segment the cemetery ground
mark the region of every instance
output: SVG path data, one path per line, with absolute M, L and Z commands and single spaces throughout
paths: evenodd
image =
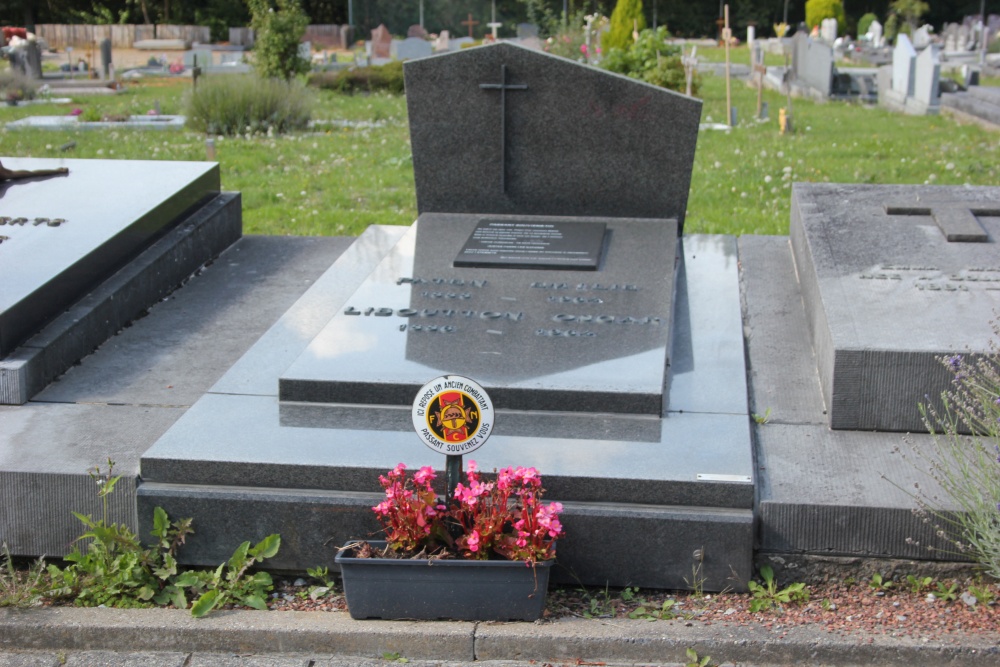
M 857 106 L 794 101 L 795 134 L 779 136 L 775 119 L 785 97 L 767 92 L 772 121 L 761 123 L 752 120 L 757 92 L 737 81 L 733 87 L 734 104 L 739 108 L 740 126 L 730 131 L 705 130 L 699 139 L 686 231 L 734 234 L 787 234 L 791 182 L 915 183 L 992 185 L 998 183 L 1000 135 L 938 117 L 906 117 Z M 917 563 L 879 563 L 842 561 L 809 578 L 789 569 L 749 594 L 712 594 L 626 589 L 604 590 L 567 586 L 551 590 L 546 620 L 587 619 L 591 628 L 652 626 L 708 632 L 710 626 L 760 629 L 777 642 L 795 637 L 800 625 L 859 643 L 889 638 L 961 646 L 996 646 L 1000 619 L 998 583 L 969 576 L 967 569 L 921 570 Z M 287 136 L 213 137 L 224 189 L 242 191 L 246 234 L 356 235 L 370 224 L 410 224 L 416 216 L 404 99 L 382 94 L 347 97 L 319 91 L 313 130 Z M 4 156 L 188 160 L 205 160 L 206 137 L 188 132 L 145 132 L 122 130 L 59 132 L 3 130 L 0 139 Z M 77 99 L 71 107 L 91 107 L 111 114 L 143 114 L 158 105 L 165 114 L 183 112 L 183 97 L 191 81 L 150 80 L 135 85 L 121 96 Z M 339 584 L 325 595 L 309 586 L 320 582 L 282 577 L 268 605 L 273 610 L 323 611 L 345 618 Z M 720 121 L 725 115 L 724 83 L 720 77 L 705 77 L 702 90 L 706 103 L 702 122 Z M 0 123 L 28 115 L 67 113 L 67 106 L 0 107 Z M 713 663 L 734 659 L 718 652 Z M 692 572 L 692 585 L 697 589 L 698 572 Z
M 793 100 L 794 134 L 779 135 L 777 124 L 778 109 L 787 105 L 783 94 L 765 90 L 771 120 L 756 121 L 756 90 L 734 79 L 731 94 L 740 124 L 731 131 L 704 130 L 699 137 L 685 228 L 688 233 L 787 234 L 792 181 L 886 184 L 993 185 L 1000 176 L 1000 135 L 941 116 L 906 116 L 857 105 Z M 381 93 L 352 96 L 317 90 L 312 130 L 282 136 L 214 137 L 215 155 L 220 164 L 223 188 L 242 192 L 245 233 L 274 235 L 357 235 L 371 224 L 409 225 L 417 216 L 404 97 Z M 96 131 L 1 130 L 0 139 L 4 154 L 25 157 L 198 160 L 206 159 L 206 137 L 190 132 L 142 132 L 124 129 Z M 69 105 L 0 106 L 0 124 L 32 115 L 63 115 L 76 108 L 104 115 L 143 115 L 158 106 L 162 114 L 184 113 L 184 101 L 191 88 L 191 79 L 149 78 L 133 83 L 120 95 L 81 97 Z M 705 74 L 701 94 L 705 100 L 702 123 L 722 123 L 725 118 L 725 79 Z M 699 56 L 718 61 L 722 49 L 699 49 Z M 747 62 L 746 48 L 733 50 L 733 62 Z M 456 142 L 481 141 L 474 137 L 455 137 Z

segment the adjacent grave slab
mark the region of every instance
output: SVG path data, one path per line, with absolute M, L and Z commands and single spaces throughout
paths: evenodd
M 0 185 L 0 236 L 4 236 L 0 251 L 0 356 L 4 356 L 91 288 L 135 257 L 142 249 L 183 219 L 183 215 L 219 193 L 220 187 L 218 167 L 215 163 L 145 161 L 22 159 L 4 157 L 4 165 L 12 169 L 69 168 L 68 175 L 9 182 Z
M 407 62 L 404 67 L 419 212 L 482 213 L 675 219 L 683 226 L 701 108 L 700 100 L 506 42 Z M 459 100 L 462 105 L 442 104 L 442 100 Z
M 35 400 L 21 406 L 0 406 L 0 538 L 16 555 L 57 557 L 67 554 L 82 527 L 71 511 L 100 515 L 101 505 L 88 471 L 112 458 L 123 477 L 110 497 L 109 519 L 138 529 L 135 489 L 139 481 L 139 457 L 202 395 L 323 272 L 354 239 L 336 238 L 244 237 L 167 299 L 158 299 L 147 315 L 116 335 L 42 392 Z
M 61 131 L 77 129 L 81 130 L 116 129 L 120 128 L 150 130 L 180 130 L 184 128 L 186 120 L 185 116 L 173 115 L 160 115 L 154 116 L 140 115 L 130 116 L 127 120 L 117 121 L 80 121 L 77 117 L 65 115 L 63 116 L 30 116 L 14 121 L 6 123 L 5 127 L 16 130 L 29 129 L 57 130 Z M 111 95 L 117 91 L 107 89 Z
M 915 502 L 907 491 L 918 479 L 926 491 L 934 494 L 933 481 L 923 476 L 901 456 L 910 449 L 902 434 L 829 430 L 815 357 L 810 346 L 806 311 L 799 305 L 803 299 L 787 237 L 743 236 L 739 244 L 752 413 L 769 415 L 768 422 L 754 426 L 756 449 L 758 547 L 763 557 L 778 556 L 786 566 L 794 567 L 800 558 L 811 556 L 846 556 L 876 558 L 951 559 L 951 550 L 935 533 L 935 529 L 913 514 Z M 913 434 L 904 437 L 914 444 L 926 444 L 929 435 Z
M 423 214 L 401 243 L 387 257 L 295 363 L 282 374 L 279 393 L 283 401 L 393 405 L 410 405 L 418 389 L 431 378 L 444 372 L 468 375 L 485 387 L 498 409 L 539 410 L 663 415 L 665 408 L 663 399 L 670 354 L 677 228 L 673 221 L 615 218 L 576 218 Z M 537 261 L 550 263 L 543 268 L 525 269 L 503 268 L 503 261 L 481 269 L 455 265 L 468 263 L 469 241 L 479 248 L 476 233 L 493 225 L 533 225 L 532 229 L 563 229 L 562 245 L 581 236 L 593 253 L 606 243 L 599 272 L 562 270 L 564 255 L 536 255 Z M 518 266 L 525 264 L 526 249 L 515 242 L 506 259 Z
M 992 333 L 988 316 L 1000 308 L 1000 187 L 890 186 L 795 184 L 792 191 L 791 240 L 831 428 L 891 431 L 924 431 L 917 405 L 927 395 L 935 397 L 948 388 L 952 375 L 937 361 L 939 356 L 987 352 Z

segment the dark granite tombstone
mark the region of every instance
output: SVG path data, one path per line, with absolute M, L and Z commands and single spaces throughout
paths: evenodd
M 943 355 L 986 353 L 992 335 L 988 317 L 1000 308 L 1000 187 L 880 186 L 815 184 L 795 184 L 792 195 L 791 243 L 803 293 L 831 428 L 840 430 L 925 431 L 917 404 L 948 389 L 951 375 L 938 360 Z
M 702 103 L 696 99 L 507 42 L 405 64 L 404 68 L 419 212 L 485 213 L 675 219 L 683 226 Z M 442 93 L 450 100 L 462 100 L 462 104 L 441 105 Z

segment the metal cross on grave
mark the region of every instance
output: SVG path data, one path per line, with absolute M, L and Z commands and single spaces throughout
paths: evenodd
M 500 90 L 500 166 L 501 170 L 500 174 L 501 192 L 506 194 L 506 182 L 505 178 L 506 170 L 505 164 L 506 146 L 506 91 L 511 90 L 515 90 L 519 91 L 528 89 L 527 84 L 507 84 L 507 68 L 506 64 L 501 64 L 501 79 L 500 83 L 482 83 L 478 86 L 484 90 Z
M 956 201 L 941 201 L 939 202 L 926 202 L 921 205 L 899 205 L 885 204 L 885 210 L 888 215 L 908 215 L 931 216 L 949 242 L 988 242 L 989 235 L 975 216 L 1000 216 L 1000 204 L 987 205 Z

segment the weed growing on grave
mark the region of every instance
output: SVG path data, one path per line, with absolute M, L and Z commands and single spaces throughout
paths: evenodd
M 779 590 L 772 568 L 764 564 L 759 571 L 763 584 L 751 580 L 748 584 L 751 596 L 750 611 L 755 613 L 781 607 L 786 604 L 802 604 L 809 601 L 809 592 L 806 588 L 805 584 L 800 582 L 791 584 Z
M 2 543 L 2 552 L 3 558 L 0 562 L 0 607 L 29 607 L 38 604 L 42 597 L 43 582 L 45 570 L 44 559 L 40 558 L 25 572 L 20 572 L 15 566 L 6 543 Z
M 989 605 L 996 602 L 996 596 L 988 584 L 975 584 L 969 586 L 969 592 L 976 600 L 980 605 Z
M 771 411 L 770 407 L 765 410 L 764 414 L 754 413 L 752 416 L 756 424 L 761 425 L 769 423 L 770 419 Z
M 335 590 L 335 576 L 330 575 L 328 567 L 317 567 L 313 568 L 307 568 L 307 573 L 310 578 L 318 582 L 320 585 L 311 585 L 304 591 L 298 594 L 302 598 L 308 598 L 314 601 L 322 597 L 333 594 Z
M 1000 350 L 997 345 L 1000 335 L 1000 321 L 993 321 L 994 337 L 988 354 L 968 357 L 958 355 L 940 359 L 953 376 L 952 387 L 942 394 L 940 411 L 930 400 L 920 406 L 926 427 L 932 436 L 930 445 L 912 444 L 917 457 L 914 463 L 940 486 L 946 498 L 940 498 L 925 492 L 918 483 L 914 485 L 920 512 L 928 523 L 934 522 L 938 536 L 951 542 L 958 553 L 975 560 L 989 576 L 1000 579 Z M 946 500 L 959 511 L 945 511 Z
M 934 594 L 936 598 L 945 602 L 952 602 L 958 599 L 960 592 L 958 584 L 954 583 L 949 584 L 945 582 L 938 582 Z
M 173 605 L 178 608 L 188 608 L 189 599 L 197 598 L 191 608 L 192 616 L 201 617 L 213 609 L 232 603 L 266 610 L 265 597 L 272 587 L 271 576 L 264 572 L 250 573 L 251 569 L 277 553 L 280 543 L 279 535 L 270 535 L 252 548 L 249 541 L 241 544 L 230 559 L 213 571 L 179 570 L 175 554 L 193 531 L 191 518 L 171 522 L 163 508 L 155 508 L 152 535 L 157 541 L 153 547 L 144 547 L 127 526 L 109 521 L 109 498 L 122 476 L 113 474 L 114 462 L 109 459 L 106 472 L 97 467 L 90 473 L 97 485 L 102 510 L 101 519 L 73 512 L 87 530 L 76 540 L 74 550 L 64 559 L 69 563 L 64 569 L 50 563 L 47 569 L 49 582 L 43 596 L 52 599 L 68 599 L 78 606 L 104 606 L 128 608 Z M 36 579 L 33 589 L 38 592 L 41 579 Z

